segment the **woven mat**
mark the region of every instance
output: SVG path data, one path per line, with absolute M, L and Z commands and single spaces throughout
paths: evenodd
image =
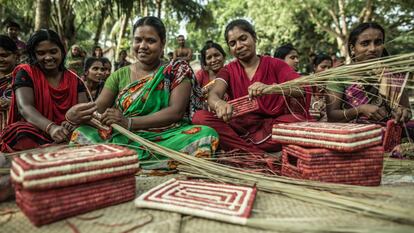
M 127 203 L 95 211 L 37 228 L 32 225 L 29 221 L 19 210 L 13 201 L 0 204 L 0 232 L 29 232 L 33 233 L 40 232 L 46 233 L 65 232 L 71 233 L 96 232 L 169 232 L 173 233 L 178 232 L 188 233 L 193 232 L 201 233 L 208 232 L 228 232 L 232 233 L 265 232 L 257 229 L 218 222 L 174 213 L 152 210 L 135 208 L 132 202 Z M 357 223 L 362 226 L 376 227 L 381 226 L 392 227 L 397 225 L 386 221 L 369 218 L 356 214 L 307 203 L 282 196 L 263 192 L 258 192 L 252 214 L 253 218 L 276 218 L 299 223 L 308 222 L 315 225 L 336 227 L 343 225 Z M 377 187 L 389 195 L 388 197 L 375 197 L 384 203 L 394 203 L 414 210 L 414 184 L 395 184 Z M 149 189 L 178 175 L 172 175 L 163 177 L 137 177 L 137 196 Z M 7 212 L 12 212 L 12 214 L 3 214 Z

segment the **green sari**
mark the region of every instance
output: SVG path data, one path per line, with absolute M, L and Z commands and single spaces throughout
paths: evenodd
M 114 106 L 122 111 L 125 117 L 138 117 L 155 113 L 169 106 L 169 100 L 171 91 L 183 81 L 190 81 L 193 85 L 189 107 L 183 119 L 169 126 L 144 130 L 132 131 L 137 135 L 165 147 L 188 154 L 192 156 L 203 157 L 211 157 L 214 153 L 218 145 L 218 135 L 216 131 L 210 127 L 199 125 L 191 125 L 191 116 L 202 104 L 198 97 L 201 93 L 197 89 L 194 76 L 191 69 L 187 64 L 180 61 L 176 61 L 166 65 L 161 66 L 155 74 L 128 84 L 123 88 L 121 87 L 127 83 L 124 79 L 129 79 L 131 75 L 131 70 L 129 66 L 120 69 L 112 74 L 108 79 L 105 87 L 111 90 L 120 89 Z M 123 135 L 116 131 L 112 132 L 111 138 L 105 140 L 95 128 L 86 125 L 82 125 L 73 132 L 71 140 L 71 143 L 76 144 L 111 143 L 122 145 L 128 145 L 137 151 L 140 162 L 142 168 L 147 170 L 174 169 L 177 164 L 171 161 L 165 156 L 154 154 L 149 151 L 144 149 L 137 143 L 132 141 Z

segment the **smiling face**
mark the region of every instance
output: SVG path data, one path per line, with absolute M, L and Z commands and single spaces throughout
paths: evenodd
M 183 46 L 185 45 L 185 38 L 183 36 L 179 36 L 178 38 L 177 36 L 177 41 L 178 45 Z
M 295 70 L 299 69 L 298 68 L 299 60 L 299 56 L 296 50 L 291 50 L 286 56 L 284 60 L 289 66 Z
M 147 65 L 151 65 L 158 62 L 161 56 L 164 46 L 165 42 L 161 40 L 157 32 L 153 27 L 149 26 L 140 26 L 135 30 L 134 37 L 133 48 L 137 58 L 140 62 Z
M 10 51 L 6 50 L 2 47 L 0 47 L 0 72 L 4 74 L 8 74 L 9 73 L 13 70 L 17 63 L 17 54 L 13 53 Z
M 221 52 L 215 48 L 210 48 L 206 50 L 206 54 L 205 59 L 206 64 L 213 72 L 217 73 L 224 65 L 224 57 L 222 53 L 221 55 Z
M 228 31 L 228 45 L 230 49 L 231 54 L 238 59 L 246 62 L 253 58 L 256 54 L 256 41 L 252 35 L 248 32 L 238 27 L 234 27 L 234 28 Z
M 12 26 L 7 28 L 7 32 L 9 37 L 15 40 L 16 39 L 18 38 L 18 35 L 20 31 L 19 28 Z
M 99 82 L 104 79 L 104 75 L 105 69 L 101 61 L 97 61 L 93 62 L 89 69 L 87 71 L 87 76 L 86 74 L 87 79 L 88 79 L 94 82 Z
M 358 37 L 356 41 L 355 46 L 351 45 L 351 51 L 356 62 L 357 61 L 363 61 L 377 58 L 381 57 L 384 49 L 384 39 L 383 41 L 384 36 L 380 30 L 372 28 L 368 28 L 361 33 Z
M 63 61 L 62 60 L 62 53 L 59 47 L 54 43 L 50 41 L 46 40 L 41 42 L 35 47 L 35 52 L 36 60 L 39 65 L 43 70 L 48 71 L 54 71 L 58 70 L 60 65 Z

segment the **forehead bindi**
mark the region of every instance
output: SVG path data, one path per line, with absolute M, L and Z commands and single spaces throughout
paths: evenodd
M 370 28 L 365 30 L 358 36 L 358 40 L 356 41 L 365 41 L 370 40 L 383 39 L 383 35 L 381 31 L 377 29 Z

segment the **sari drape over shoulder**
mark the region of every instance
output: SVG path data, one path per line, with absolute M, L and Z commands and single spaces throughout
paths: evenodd
M 152 114 L 161 110 L 169 106 L 170 97 L 171 91 L 182 82 L 188 81 L 192 83 L 192 88 L 190 102 L 184 117 L 179 121 L 165 127 L 134 131 L 134 133 L 144 138 L 171 149 L 177 150 L 193 156 L 204 157 L 211 157 L 214 153 L 218 144 L 218 137 L 216 132 L 212 129 L 206 126 L 196 125 L 190 125 L 191 118 L 195 111 L 201 107 L 201 103 L 199 97 L 202 95 L 196 85 L 194 74 L 186 62 L 180 61 L 174 61 L 169 64 L 161 66 L 154 75 L 132 82 L 122 89 L 118 94 L 115 105 L 121 110 L 124 116 L 133 118 Z M 138 143 L 130 141 L 127 137 L 115 131 L 110 139 L 103 139 L 96 130 L 89 126 L 81 126 L 73 133 L 71 142 L 81 144 L 106 142 L 129 146 L 137 151 L 140 162 L 142 168 L 150 170 L 157 169 L 162 169 L 166 170 L 175 168 L 176 164 L 170 161 L 165 157 L 160 155 L 154 154 L 142 147 Z M 131 74 L 130 67 L 125 67 L 113 73 L 109 79 L 129 79 Z M 122 78 L 117 75 L 124 75 Z
M 16 67 L 13 73 L 13 86 L 14 84 L 14 79 L 19 71 L 24 70 L 27 74 L 26 78 L 30 78 L 33 84 L 34 102 L 34 106 L 38 112 L 48 119 L 59 125 L 64 121 L 66 112 L 74 105 L 78 103 L 78 81 L 76 76 L 69 71 L 65 70 L 58 87 L 52 87 L 39 67 L 27 64 L 23 64 Z M 28 149 L 52 142 L 51 138 L 43 130 L 45 129 L 39 129 L 27 121 L 20 115 L 17 107 L 16 96 L 13 90 L 8 120 L 8 125 L 3 131 L 1 135 L 1 150 L 4 152 L 11 152 L 18 150 Z

